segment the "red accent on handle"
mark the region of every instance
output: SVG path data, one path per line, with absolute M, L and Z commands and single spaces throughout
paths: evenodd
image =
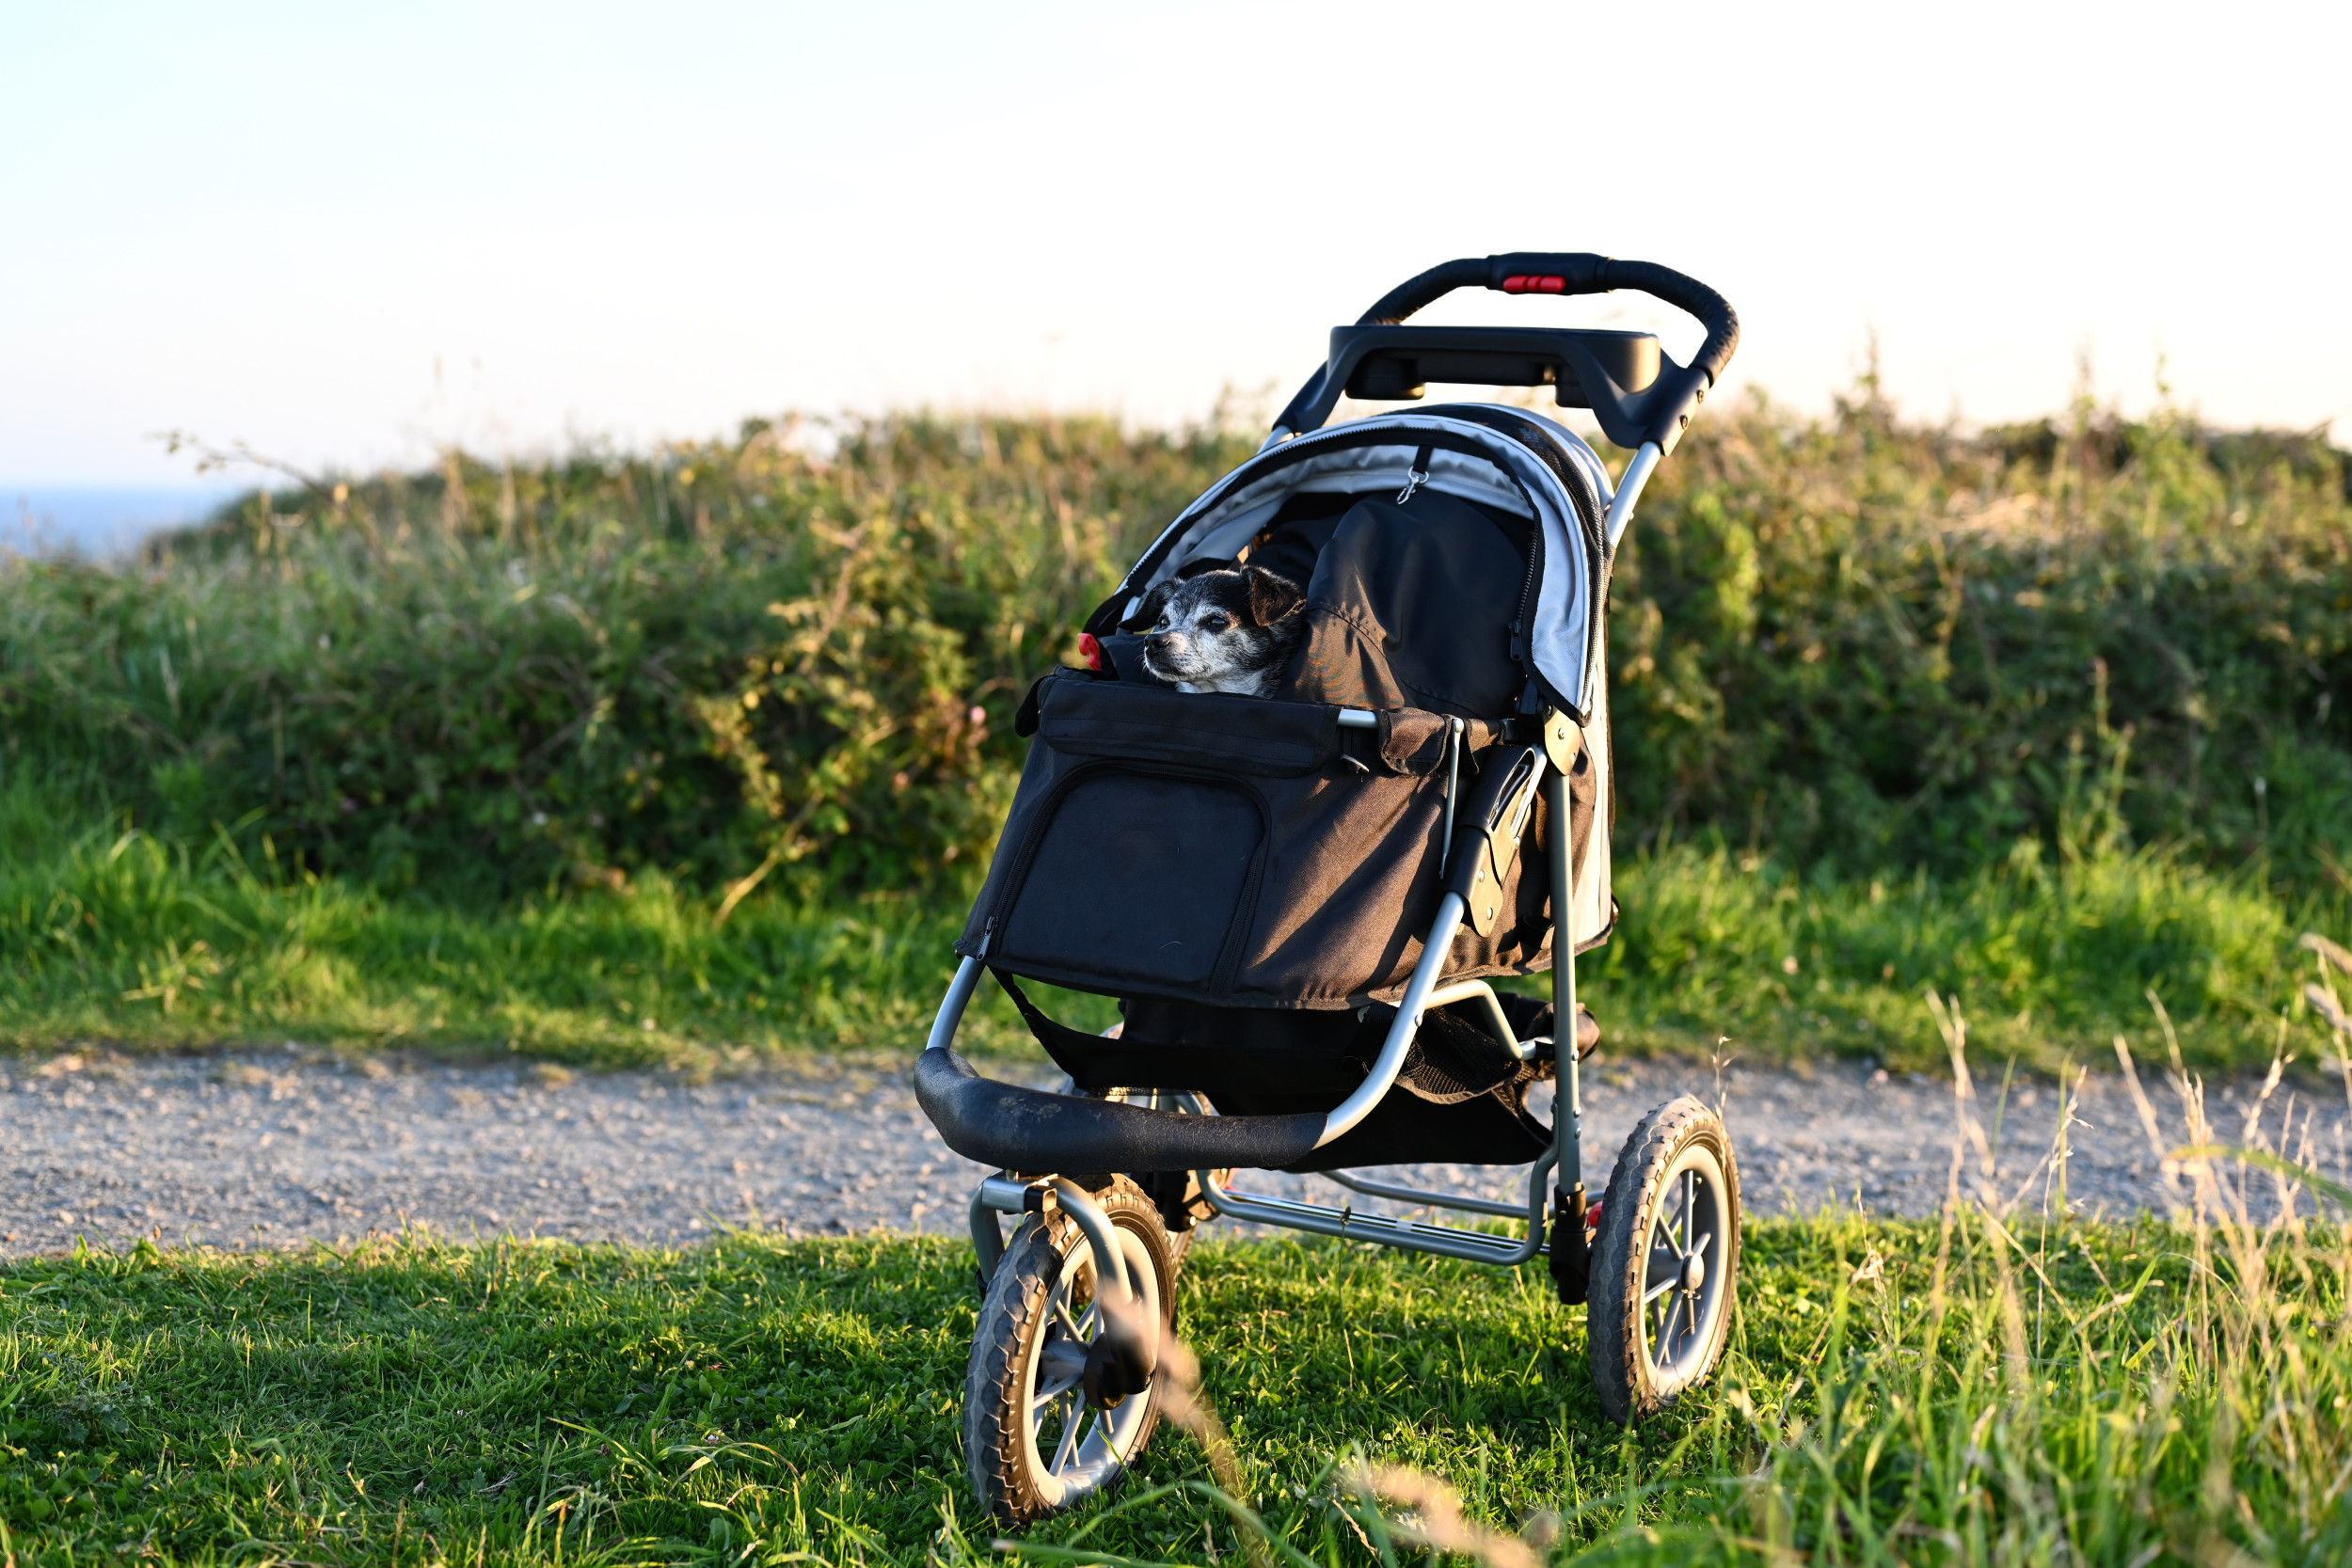
M 1091 633 L 1082 633 L 1079 640 L 1079 650 L 1090 671 L 1101 673 L 1104 669 L 1102 645 Z
M 1585 1212 L 1584 1219 L 1588 1228 L 1597 1228 L 1604 1203 L 1601 1199 L 1594 1199 L 1588 1205 Z
M 1515 275 L 1505 278 L 1502 284 L 1502 292 L 1509 293 L 1557 293 L 1565 292 L 1565 278 L 1560 276 Z

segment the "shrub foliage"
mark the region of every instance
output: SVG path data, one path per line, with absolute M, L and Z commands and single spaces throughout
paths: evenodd
M 739 440 L 628 458 L 501 469 L 453 454 L 438 472 L 249 496 L 203 533 L 165 542 L 134 572 L 24 562 L 0 575 L 0 709 L 15 758 L 98 775 L 144 818 L 201 840 L 215 821 L 270 834 L 278 852 L 398 887 L 420 879 L 506 891 L 562 876 L 602 881 L 654 866 L 721 885 L 772 866 L 812 862 L 833 885 L 903 885 L 954 873 L 990 845 L 1019 750 L 1008 728 L 1012 706 L 1117 575 L 1116 546 L 1167 517 L 1244 452 L 1216 436 L 1128 437 L 1108 420 L 950 422 L 917 419 L 853 426 L 825 462 L 800 451 L 791 429 L 749 424 Z
M 1187 499 L 1248 451 L 1248 438 L 1214 432 L 1128 435 L 1108 420 L 903 418 L 847 425 L 821 457 L 806 425 L 750 422 L 736 440 L 509 467 L 452 453 L 437 470 L 249 495 L 207 529 L 159 543 L 134 570 L 23 561 L 0 569 L 0 754 L 22 774 L 97 784 L 97 798 L 192 842 L 223 826 L 249 847 L 378 883 L 501 892 L 658 870 L 718 893 L 771 875 L 803 891 L 960 884 L 985 859 L 1021 756 L 1010 711 L 1135 552 Z M 2095 416 L 1976 436 L 1904 423 L 1866 388 L 1822 420 L 1753 403 L 1719 415 L 1661 471 L 1616 574 L 1613 614 L 1620 834 L 1639 843 L 1697 836 L 1845 873 L 2002 864 L 2026 838 L 2063 857 L 2133 839 L 2309 886 L 2344 881 L 2352 846 L 2352 518 L 2344 457 L 2315 439 L 2217 435 L 2169 414 L 2137 424 Z

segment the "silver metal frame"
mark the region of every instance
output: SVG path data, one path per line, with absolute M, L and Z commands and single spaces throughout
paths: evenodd
M 1613 553 L 1629 524 L 1641 494 L 1663 455 L 1656 442 L 1645 442 L 1638 450 L 1614 491 L 1605 518 L 1605 533 L 1608 546 Z

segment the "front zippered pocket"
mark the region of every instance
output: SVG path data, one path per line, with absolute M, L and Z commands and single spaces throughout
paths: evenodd
M 1059 982 L 1115 991 L 1125 986 L 1171 988 L 1213 995 L 1229 990 L 1256 913 L 1272 832 L 1271 814 L 1255 787 L 1244 780 L 1187 768 L 1098 761 L 1073 768 L 1048 795 L 989 913 L 992 963 Z

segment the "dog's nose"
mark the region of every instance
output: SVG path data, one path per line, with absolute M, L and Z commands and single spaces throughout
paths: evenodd
M 1155 653 L 1165 653 L 1170 647 L 1173 634 L 1164 633 L 1157 633 L 1147 637 L 1146 647 L 1148 651 Z

